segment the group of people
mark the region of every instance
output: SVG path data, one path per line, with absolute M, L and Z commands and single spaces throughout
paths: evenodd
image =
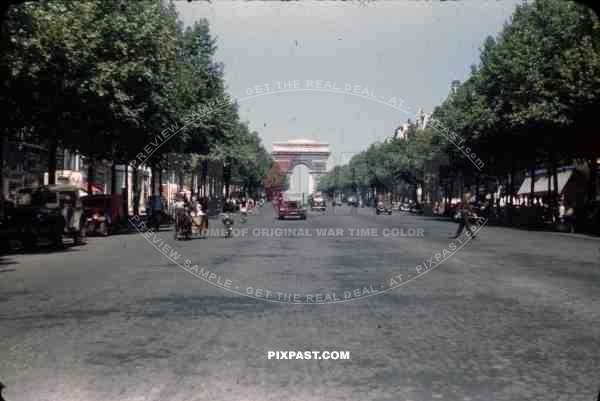
M 245 198 L 244 196 L 239 198 L 230 198 L 226 199 L 223 208 L 223 213 L 230 213 L 234 212 L 238 210 L 243 214 L 247 213 L 251 211 L 255 208 L 256 204 L 255 200 L 251 197 Z
M 186 219 L 191 217 L 191 225 L 200 231 L 208 229 L 208 217 L 205 211 L 206 205 L 205 206 L 206 201 L 202 199 L 189 201 L 186 195 L 178 195 L 174 201 L 172 207 L 175 219 L 178 215 L 185 215 Z

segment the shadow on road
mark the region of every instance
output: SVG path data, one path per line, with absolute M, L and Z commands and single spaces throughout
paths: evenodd
M 6 258 L 5 256 L 0 256 L 0 266 L 2 266 L 16 264 L 16 263 L 14 260 Z
M 80 247 L 85 247 L 85 244 L 81 245 L 75 244 L 66 244 L 61 247 L 56 247 L 45 245 L 36 246 L 35 248 L 28 249 L 23 247 L 20 245 L 12 246 L 7 249 L 0 250 L 0 266 L 4 264 L 5 256 L 3 255 L 27 254 L 28 255 L 47 254 L 60 253 L 67 253 L 78 252 Z M 17 263 L 16 262 L 8 263 L 7 264 Z
M 17 263 L 14 259 L 8 258 L 4 256 L 0 256 L 0 273 L 3 273 L 17 271 L 15 270 L 17 269 L 5 267 L 7 266 L 16 265 Z

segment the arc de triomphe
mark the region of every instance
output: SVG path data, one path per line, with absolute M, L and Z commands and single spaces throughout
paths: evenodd
M 283 142 L 273 142 L 272 156 L 274 157 L 274 161 L 285 168 L 288 177 L 292 176 L 294 167 L 299 165 L 303 165 L 307 167 L 309 171 L 309 178 L 308 189 L 309 193 L 314 193 L 316 189 L 320 177 L 327 172 L 327 161 L 330 155 L 329 144 L 327 143 L 306 139 L 296 139 Z

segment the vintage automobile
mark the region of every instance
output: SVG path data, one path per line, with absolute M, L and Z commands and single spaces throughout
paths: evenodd
M 86 233 L 83 209 L 79 196 L 79 190 L 76 186 L 64 185 L 53 185 L 49 186 L 23 188 L 17 192 L 14 214 L 9 229 L 10 233 L 26 247 L 30 248 L 44 240 L 55 246 L 63 246 L 63 237 L 67 236 L 73 238 L 75 244 L 80 244 L 85 242 Z
M 311 200 L 311 210 L 313 211 L 317 211 L 322 212 L 326 211 L 326 207 L 325 200 L 321 197 L 316 197 Z
M 346 200 L 348 206 L 357 207 L 358 207 L 359 204 L 357 196 L 351 195 Z
M 123 209 L 122 196 L 118 194 L 113 195 L 101 194 L 82 197 L 81 201 L 83 205 L 86 222 L 86 232 L 88 235 L 96 233 L 103 236 L 107 236 L 117 231 L 119 226 L 119 223 L 123 217 Z
M 299 201 L 285 201 L 281 203 L 278 212 L 278 217 L 281 221 L 287 217 L 296 217 L 302 220 L 306 220 L 306 210 L 301 205 Z
M 416 203 L 410 206 L 409 212 L 413 214 L 424 214 L 423 204 L 416 204 Z
M 410 212 L 410 208 L 411 208 L 410 204 L 406 202 L 399 204 L 399 210 L 403 212 Z
M 383 202 L 379 202 L 376 207 L 375 211 L 377 215 L 383 214 L 392 215 L 392 208 L 390 204 L 386 204 Z

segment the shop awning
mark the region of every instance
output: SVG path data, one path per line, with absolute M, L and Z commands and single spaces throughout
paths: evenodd
M 548 193 L 548 181 L 550 178 L 550 185 L 551 191 L 554 191 L 554 181 L 552 176 L 548 177 L 548 175 L 544 175 L 535 178 L 534 187 L 534 193 L 537 194 Z M 568 170 L 557 173 L 558 188 L 558 192 L 560 195 L 571 177 L 573 173 L 573 170 Z M 526 177 L 521 186 L 517 194 L 520 195 L 526 195 L 531 193 L 531 177 Z

